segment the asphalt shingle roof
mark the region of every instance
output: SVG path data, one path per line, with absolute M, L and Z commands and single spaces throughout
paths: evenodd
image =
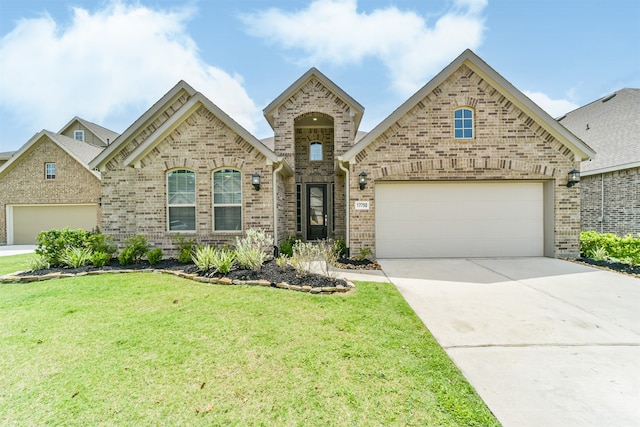
M 558 120 L 561 124 L 596 151 L 596 157 L 590 161 L 581 162 L 581 172 L 585 174 L 592 174 L 635 167 L 640 163 L 640 89 L 634 88 L 624 88 L 568 113 Z

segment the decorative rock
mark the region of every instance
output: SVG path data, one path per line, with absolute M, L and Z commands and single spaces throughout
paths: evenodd
M 256 283 L 257 286 L 263 286 L 267 287 L 271 286 L 271 282 L 270 282 L 267 280 L 260 279 L 262 280 L 258 280 Z
M 225 277 L 217 279 L 217 282 L 224 285 L 229 285 L 233 284 L 232 280 L 226 277 Z
M 289 289 L 293 291 L 302 291 L 302 287 L 297 285 L 289 285 Z
M 318 294 L 322 292 L 322 288 L 320 287 L 313 287 L 315 288 L 311 288 L 309 292 L 312 294 Z
M 302 291 L 305 292 L 310 292 L 312 288 L 310 287 L 312 286 L 305 285 L 303 286 L 302 287 Z
M 290 285 L 288 283 L 284 282 L 283 282 L 276 283 L 275 287 L 282 289 L 290 289 Z
M 323 287 L 321 289 L 323 293 L 332 293 L 337 291 L 337 287 Z

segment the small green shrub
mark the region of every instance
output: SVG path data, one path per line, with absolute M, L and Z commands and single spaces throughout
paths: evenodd
M 133 236 L 127 240 L 125 248 L 121 252 L 120 257 L 119 255 L 118 259 L 121 265 L 127 265 L 135 263 L 139 263 L 149 250 L 149 246 L 145 237 L 141 234 Z
M 117 251 L 117 246 L 114 241 L 112 236 L 96 233 L 98 234 L 92 234 L 88 236 L 88 247 L 95 253 L 99 252 L 104 253 L 111 255 L 115 254 Z
M 29 260 L 28 268 L 33 271 L 37 270 L 41 270 L 50 268 L 50 264 L 48 260 L 45 256 L 41 255 L 37 255 Z
M 347 248 L 345 240 L 341 238 L 334 240 L 334 242 L 333 249 L 337 258 L 341 258 L 345 256 L 347 251 Z
M 280 244 L 279 249 L 279 253 L 288 257 L 291 257 L 293 254 L 293 248 L 296 242 L 300 241 L 299 237 L 294 236 L 290 236 L 282 242 Z
M 196 243 L 195 239 L 188 239 L 181 235 L 178 235 L 175 240 L 175 244 L 178 249 L 178 254 L 177 261 L 183 264 L 187 264 L 192 262 L 192 258 L 195 252 L 196 248 Z
M 235 265 L 235 256 L 234 252 L 227 248 L 220 248 L 220 249 L 206 245 L 208 246 L 200 246 L 195 252 L 193 256 L 193 261 L 197 266 L 199 271 L 206 272 L 213 269 L 218 272 L 225 274 L 232 270 Z
M 368 256 L 372 255 L 372 251 L 370 248 L 362 247 L 358 249 L 358 255 L 355 257 L 359 260 L 362 261 L 366 260 Z
M 597 261 L 603 261 L 609 259 L 609 257 L 607 251 L 604 247 L 599 247 L 591 251 L 591 258 L 592 258 Z
M 38 255 L 44 256 L 53 267 L 61 264 L 61 259 L 65 251 L 69 248 L 84 248 L 88 246 L 88 238 L 91 234 L 83 229 L 73 230 L 68 228 L 61 229 L 57 229 L 41 232 L 37 235 L 37 247 L 35 251 Z
M 292 266 L 300 273 L 305 274 L 310 272 L 311 267 L 311 263 L 320 259 L 321 255 L 318 247 L 310 242 L 297 241 L 293 247 L 293 253 L 290 260 Z
M 72 247 L 66 249 L 60 259 L 61 264 L 69 267 L 76 268 L 84 266 L 88 264 L 91 260 L 92 253 L 89 248 L 77 247 Z
M 102 267 L 106 265 L 111 259 L 112 258 L 112 254 L 103 252 L 93 252 L 92 256 L 91 257 L 91 264 L 96 267 Z
M 215 251 L 213 259 L 213 264 L 216 271 L 225 274 L 229 273 L 235 266 L 236 261 L 235 258 L 235 253 L 231 250 L 227 248 L 221 248 Z
M 163 252 L 161 248 L 154 248 L 156 249 L 149 250 L 146 254 L 147 259 L 149 262 L 149 264 L 154 265 L 161 261 L 163 257 Z
M 199 271 L 205 272 L 208 271 L 214 267 L 214 255 L 217 248 L 208 245 L 204 246 L 201 246 L 196 249 L 192 257 L 192 260 L 197 267 Z

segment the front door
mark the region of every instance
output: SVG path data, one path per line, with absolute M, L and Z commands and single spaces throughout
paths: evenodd
M 327 184 L 307 184 L 307 240 L 314 240 L 325 239 L 327 236 Z

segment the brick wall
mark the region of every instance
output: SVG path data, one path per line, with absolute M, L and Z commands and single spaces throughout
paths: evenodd
M 6 206 L 16 204 L 75 204 L 98 203 L 100 195 L 100 180 L 83 166 L 70 156 L 56 144 L 44 136 L 25 153 L 21 157 L 0 180 L 0 244 L 7 244 Z M 56 178 L 52 180 L 45 180 L 45 174 L 44 170 L 46 162 L 56 162 Z M 96 223 L 101 226 L 99 208 Z
M 587 176 L 583 176 L 579 185 L 581 189 L 581 230 L 586 231 L 593 230 L 599 232 L 617 234 L 621 236 L 640 233 L 640 168 L 633 168 L 624 170 Z M 604 182 L 604 193 L 602 190 Z
M 103 173 L 103 232 L 114 236 L 121 245 L 131 235 L 140 233 L 146 236 L 152 246 L 162 247 L 166 254 L 175 254 L 173 240 L 180 234 L 188 238 L 195 238 L 199 244 L 225 244 L 244 232 L 227 232 L 213 231 L 213 192 L 212 175 L 214 171 L 223 168 L 232 168 L 242 171 L 242 207 L 243 229 L 258 228 L 273 234 L 272 183 L 271 165 L 267 165 L 265 157 L 205 108 L 201 107 L 184 121 L 141 160 L 141 168 L 135 168 L 124 166 L 120 155 L 109 163 L 109 169 Z M 196 173 L 196 232 L 167 232 L 167 197 L 166 180 L 167 172 L 176 169 L 187 169 Z M 251 184 L 251 175 L 256 172 L 261 175 L 261 189 L 257 192 Z M 134 142 L 122 151 L 131 152 Z M 151 131 L 144 131 L 145 136 Z
M 350 165 L 351 207 L 356 200 L 371 200 L 370 210 L 351 210 L 350 243 L 352 253 L 360 247 L 375 248 L 374 214 L 375 210 L 375 183 L 380 181 L 403 180 L 532 180 L 551 182 L 555 193 L 554 202 L 555 229 L 554 240 L 555 256 L 574 255 L 578 253 L 578 238 L 580 226 L 580 187 L 566 188 L 567 172 L 578 167 L 571 152 L 471 70 L 464 65 L 453 74 L 356 156 L 356 162 Z M 474 109 L 475 138 L 471 140 L 453 139 L 453 111 L 462 105 Z M 369 185 L 362 191 L 357 187 L 358 175 L 362 170 L 368 174 Z

